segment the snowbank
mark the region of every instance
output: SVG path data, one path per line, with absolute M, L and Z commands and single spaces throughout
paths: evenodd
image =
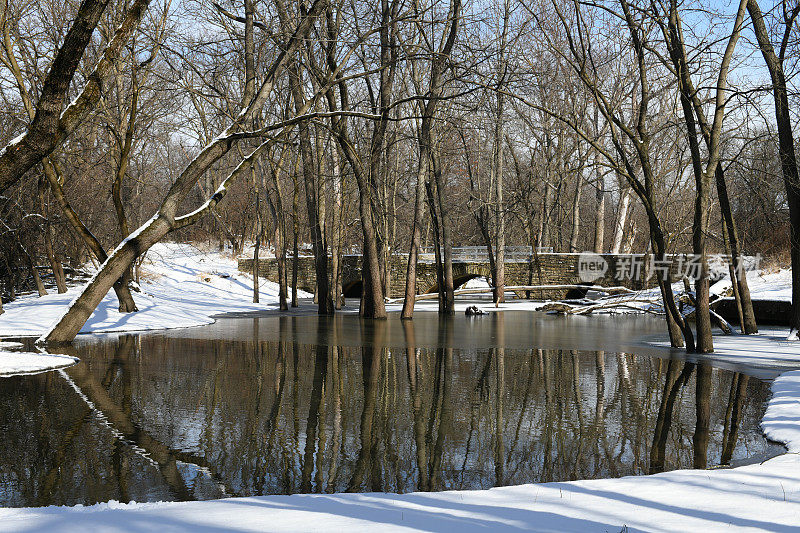
M 261 304 L 252 303 L 252 276 L 239 272 L 235 258 L 216 252 L 205 252 L 190 244 L 160 243 L 153 246 L 147 254 L 141 270 L 141 292 L 132 293 L 140 312 L 132 313 L 118 313 L 117 301 L 113 291 L 108 294 L 90 317 L 80 332 L 119 332 L 190 327 L 212 323 L 215 315 L 230 312 L 262 311 L 266 309 L 277 309 L 278 285 L 261 278 L 260 289 Z M 6 312 L 0 316 L 0 336 L 38 336 L 48 330 L 78 294 L 80 288 L 74 287 L 64 294 L 52 294 L 39 298 L 34 296 L 19 299 L 4 306 Z M 303 292 L 302 297 L 311 296 Z
M 45 354 L 29 352 L 23 352 L 0 350 L 0 376 L 32 373 L 66 367 L 76 363 L 79 359 L 67 355 L 51 354 Z
M 755 299 L 787 301 L 791 302 L 792 298 L 791 292 L 792 288 L 791 269 L 782 269 L 776 272 L 766 273 L 758 271 L 750 271 L 747 276 L 751 297 Z
M 784 443 L 790 453 L 800 453 L 800 370 L 794 370 L 783 374 L 774 380 L 772 387 L 772 397 L 769 402 L 762 423 L 762 428 L 768 439 Z

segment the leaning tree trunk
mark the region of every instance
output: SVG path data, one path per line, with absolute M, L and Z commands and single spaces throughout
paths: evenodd
M 731 264 L 733 268 L 731 280 L 736 289 L 737 305 L 741 307 L 742 316 L 741 325 L 743 333 L 748 334 L 758 333 L 758 330 L 748 284 L 745 266 L 742 262 L 736 225 L 733 218 L 723 170 L 720 163 L 716 172 L 716 182 L 721 212 L 724 221 L 723 230 L 726 234 L 724 239 L 729 248 L 726 252 L 730 257 Z
M 289 43 L 273 62 L 255 97 L 227 128 L 224 133 L 203 148 L 200 152 L 186 167 L 172 184 L 155 215 L 137 230 L 132 233 L 118 246 L 61 317 L 38 341 L 48 343 L 68 343 L 73 340 L 116 280 L 132 265 L 137 258 L 170 232 L 192 224 L 208 213 L 223 199 L 231 182 L 244 173 L 262 153 L 290 131 L 290 125 L 275 126 L 283 132 L 269 138 L 240 163 L 202 207 L 182 216 L 176 216 L 176 211 L 211 165 L 225 155 L 235 145 L 234 138 L 241 135 L 244 124 L 250 123 L 272 93 L 276 76 L 285 66 L 287 58 L 304 42 L 314 20 L 326 4 L 324 0 L 315 0 L 298 25 Z
M 130 5 L 124 19 L 117 28 L 78 96 L 71 100 L 68 106 L 64 107 L 74 74 L 81 62 L 85 49 L 92 39 L 92 35 L 109 0 L 83 0 L 43 81 L 34 116 L 24 133 L 0 152 L 0 192 L 4 190 L 22 178 L 24 174 L 55 150 L 78 126 L 93 109 L 103 93 L 102 87 L 105 76 L 116 62 L 123 48 L 146 12 L 151 0 L 137 0 Z
M 787 87 L 782 58 L 776 55 L 757 0 L 748 0 L 747 8 L 753 22 L 753 28 L 761 51 L 771 77 L 779 142 L 779 154 L 786 192 L 786 202 L 789 208 L 792 276 L 792 309 L 789 321 L 791 330 L 789 336 L 791 340 L 800 340 L 800 178 L 795 150 L 790 109 L 788 100 Z
M 69 311 L 62 316 L 39 340 L 46 343 L 59 344 L 68 343 L 72 341 L 108 292 L 110 286 L 124 274 L 130 267 L 138 256 L 143 253 L 167 234 L 171 230 L 169 221 L 163 216 L 156 216 L 143 226 L 137 233 L 127 238 L 104 263 L 102 267 L 84 288 L 82 292 L 72 303 Z

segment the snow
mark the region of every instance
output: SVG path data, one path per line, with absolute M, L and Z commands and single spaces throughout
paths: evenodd
M 762 421 L 762 428 L 766 436 L 772 440 L 785 443 L 790 453 L 800 453 L 800 369 L 784 373 L 774 380 L 772 387 L 772 395 Z
M 3 157 L 8 150 L 14 147 L 21 142 L 27 133 L 28 132 L 23 132 L 10 141 L 7 145 L 0 149 L 0 157 Z
M 752 270 L 747 272 L 748 285 L 752 299 L 766 300 L 789 301 L 790 303 L 792 299 L 791 292 L 792 286 L 791 273 L 791 269 L 782 269 L 772 272 L 768 272 Z M 710 290 L 711 294 L 721 294 L 731 287 L 730 277 L 729 276 L 713 285 Z
M 260 282 L 260 304 L 252 303 L 252 276 L 239 272 L 235 258 L 220 252 L 202 250 L 194 245 L 179 243 L 158 243 L 149 250 L 141 269 L 141 292 L 132 292 L 139 311 L 135 313 L 119 313 L 116 296 L 111 290 L 81 329 L 81 333 L 121 332 L 190 327 L 212 323 L 215 315 L 231 312 L 246 312 L 277 309 L 278 295 L 277 285 L 262 278 Z M 74 287 L 63 294 L 49 294 L 43 297 L 25 297 L 4 305 L 5 313 L 0 316 L 0 336 L 38 336 L 46 332 L 68 307 L 79 293 L 80 287 Z M 301 297 L 311 297 L 305 293 L 301 293 Z
M 0 350 L 5 350 L 9 349 L 14 350 L 22 349 L 24 346 L 24 344 L 19 342 L 0 341 Z
M 0 350 L 0 376 L 35 373 L 70 366 L 76 363 L 79 359 L 67 355 L 53 354 L 46 354 L 30 352 L 16 351 Z

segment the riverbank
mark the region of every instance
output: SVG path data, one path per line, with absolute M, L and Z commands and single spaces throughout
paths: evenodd
M 786 369 L 772 384 L 772 395 L 761 425 L 767 437 L 785 443 L 790 452 L 761 463 L 729 469 L 684 470 L 646 476 L 523 485 L 482 490 L 402 494 L 344 494 L 247 497 L 198 502 L 121 503 L 111 502 L 91 506 L 0 509 L 0 531 L 243 531 L 336 531 L 347 529 L 362 531 L 474 531 L 517 530 L 558 531 L 795 530 L 800 520 L 800 369 L 800 343 L 786 342 L 786 329 L 770 328 L 755 336 L 715 337 L 716 353 L 708 357 L 718 362 Z M 142 282 L 143 292 L 135 295 L 146 307 L 127 322 L 114 311 L 113 294 L 84 331 L 126 331 L 207 324 L 220 312 L 248 313 L 274 308 L 276 293 L 265 287 L 262 291 L 266 304 L 251 304 L 252 290 L 247 278 L 229 270 L 232 260 L 187 249 L 185 245 L 168 245 Z M 33 309 L 45 301 L 32 298 L 9 304 L 11 323 L 2 324 L 8 317 L 0 315 L 0 334 L 21 336 L 20 328 L 46 328 L 50 324 Z M 500 309 L 522 310 L 528 307 L 510 301 Z M 45 298 L 62 298 L 65 306 L 69 300 L 65 295 L 52 295 Z M 39 322 L 25 324 L 22 315 Z M 40 313 L 57 313 L 47 308 Z M 493 308 L 489 302 L 480 307 Z
M 141 267 L 140 290 L 132 292 L 139 311 L 135 313 L 121 313 L 117 311 L 117 300 L 114 292 L 109 292 L 81 329 L 81 333 L 98 333 L 155 330 L 197 326 L 212 323 L 214 314 L 277 309 L 278 297 L 277 285 L 262 279 L 260 285 L 260 304 L 252 303 L 253 277 L 237 271 L 234 257 L 212 250 L 204 250 L 190 244 L 160 243 L 152 247 Z M 42 297 L 27 295 L 4 305 L 5 312 L 0 317 L 0 337 L 38 336 L 45 332 L 79 293 L 80 286 L 75 286 L 63 294 L 52 293 Z
M 140 290 L 132 292 L 139 311 L 135 313 L 120 313 L 117 309 L 118 303 L 114 292 L 109 292 L 81 330 L 81 334 L 144 331 L 192 327 L 213 323 L 215 314 L 278 310 L 278 286 L 262 278 L 260 285 L 260 304 L 253 303 L 253 277 L 237 271 L 233 256 L 211 249 L 203 249 L 191 244 L 175 243 L 158 243 L 150 249 L 141 267 Z M 4 305 L 4 312 L 0 317 L 0 338 L 10 337 L 40 336 L 57 320 L 79 293 L 80 286 L 73 286 L 64 294 L 52 293 L 42 297 L 30 294 Z M 18 353 L 2 349 L 0 353 L 0 375 L 4 374 L 30 372 L 64 366 L 63 361 L 55 361 L 34 353 L 27 353 L 24 362 Z M 304 297 L 311 297 L 306 293 L 300 293 Z

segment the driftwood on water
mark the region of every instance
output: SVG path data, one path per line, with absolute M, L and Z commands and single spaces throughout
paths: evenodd
M 584 298 L 578 299 L 565 299 L 558 301 L 548 302 L 538 308 L 539 311 L 567 315 L 587 315 L 597 311 L 606 311 L 612 309 L 625 310 L 655 314 L 663 314 L 663 306 L 660 295 L 651 297 L 643 296 L 640 292 L 624 287 L 605 287 L 594 285 L 558 284 L 560 285 L 536 285 L 506 286 L 504 291 L 518 293 L 527 291 L 560 290 L 573 291 L 571 290 L 591 291 L 603 294 L 600 298 L 593 300 Z M 493 293 L 494 289 L 490 286 L 481 288 L 470 288 L 455 290 L 454 295 L 486 294 Z M 732 329 L 727 321 L 711 309 L 711 319 L 726 334 L 732 334 Z M 438 298 L 438 292 L 416 295 L 416 301 Z M 687 303 L 695 307 L 694 294 L 690 290 L 683 295 Z M 387 301 L 391 303 L 402 302 L 403 298 Z M 684 313 L 688 317 L 694 310 Z M 648 306 L 641 306 L 636 304 L 651 304 Z

